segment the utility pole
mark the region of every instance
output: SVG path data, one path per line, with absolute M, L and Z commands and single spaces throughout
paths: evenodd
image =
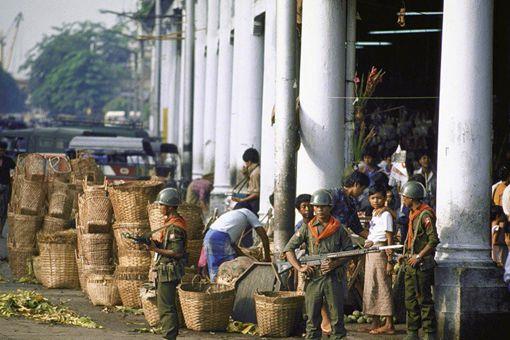
M 355 45 L 356 39 L 356 27 L 357 7 L 356 0 L 347 0 L 347 21 L 346 44 L 346 89 L 345 110 L 346 114 L 345 125 L 345 152 L 344 156 L 345 160 L 344 167 L 349 167 L 353 161 L 353 152 L 354 122 L 354 107 L 353 103 L 354 99 L 354 80 L 356 64 L 356 49 Z
M 291 235 L 291 228 L 294 224 L 294 200 L 296 193 L 297 154 L 298 132 L 295 127 L 298 126 L 298 119 L 295 110 L 295 92 L 294 85 L 296 81 L 296 5 L 295 0 L 278 0 L 276 11 L 276 102 L 275 109 L 276 113 L 275 122 L 276 127 L 275 140 L 276 157 L 275 184 L 275 226 L 274 236 L 276 253 L 281 253 Z
M 161 135 L 161 104 L 161 95 L 160 91 L 161 87 L 161 48 L 162 44 L 161 35 L 161 0 L 155 0 L 155 25 L 154 27 L 156 39 L 155 42 L 155 54 L 156 52 L 155 60 L 154 94 L 153 96 L 154 104 L 153 106 L 154 136 L 159 139 Z
M 194 0 L 186 0 L 185 5 L 186 14 L 185 15 L 186 24 L 185 37 L 186 41 L 185 46 L 185 74 L 184 79 L 185 83 L 184 90 L 184 120 L 183 157 L 182 173 L 183 179 L 190 181 L 192 176 L 192 146 L 193 124 L 193 75 L 194 67 L 193 63 L 194 59 L 194 38 L 195 34 L 194 23 Z

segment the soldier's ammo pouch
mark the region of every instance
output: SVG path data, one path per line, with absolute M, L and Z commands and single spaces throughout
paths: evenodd
M 181 279 L 184 275 L 184 266 L 181 261 L 177 260 L 173 260 L 165 263 L 161 263 L 157 266 L 158 280 L 160 282 L 168 282 L 177 281 Z
M 418 267 L 420 271 L 426 271 L 432 269 L 436 266 L 436 263 L 433 255 L 429 255 L 424 257 L 423 258 L 421 262 L 420 262 Z

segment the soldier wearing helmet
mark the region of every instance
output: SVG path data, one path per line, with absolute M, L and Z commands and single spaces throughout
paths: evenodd
M 320 267 L 313 267 L 306 265 L 301 265 L 296 258 L 294 251 L 304 243 L 308 254 L 313 255 L 324 254 L 352 249 L 352 243 L 345 229 L 331 214 L 332 204 L 332 198 L 329 191 L 322 189 L 313 193 L 310 203 L 313 207 L 315 215 L 307 224 L 303 224 L 289 241 L 283 251 L 286 255 L 287 259 L 298 272 L 305 273 L 308 277 L 308 281 L 305 287 L 305 306 L 307 318 L 306 325 L 306 337 L 315 339 L 321 337 L 321 305 L 328 305 L 331 324 L 330 339 L 339 339 L 345 337 L 346 333 L 343 320 L 343 303 L 344 297 L 341 282 L 347 261 L 338 259 L 325 261 Z
M 176 303 L 176 288 L 184 274 L 184 270 L 186 259 L 186 245 L 187 237 L 185 220 L 178 214 L 177 209 L 181 201 L 179 192 L 173 188 L 165 188 L 158 195 L 155 202 L 160 204 L 164 207 L 166 218 L 163 229 L 153 234 L 151 245 L 146 248 L 156 253 L 156 258 L 155 269 L 157 272 L 157 305 L 164 338 L 169 339 L 176 339 L 179 327 Z
M 435 249 L 439 241 L 435 221 L 435 215 L 432 208 L 422 201 L 427 195 L 426 188 L 420 183 L 416 181 L 409 181 L 401 188 L 402 202 L 410 211 L 407 237 L 405 241 L 405 302 L 407 313 L 407 339 L 419 339 L 418 334 L 419 327 L 423 327 L 426 339 L 434 339 L 436 335 L 436 319 L 431 290 L 434 280 L 434 271 L 435 263 L 434 259 Z

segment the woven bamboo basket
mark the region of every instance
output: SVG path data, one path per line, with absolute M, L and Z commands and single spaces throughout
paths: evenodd
M 95 183 L 100 180 L 100 171 L 93 157 L 87 154 L 80 154 L 77 158 L 70 160 L 72 171 L 71 178 L 71 182 L 82 185 L 81 184 L 84 179 L 91 180 Z
M 146 267 L 148 271 L 151 264 L 151 256 L 150 252 L 144 249 L 140 250 L 133 250 L 119 249 L 118 256 L 118 262 L 120 266 L 127 267 Z
M 113 238 L 111 234 L 100 233 L 98 234 L 80 234 L 80 246 L 82 251 L 81 255 L 84 259 L 84 263 L 91 265 L 107 265 L 112 263 L 112 256 Z
M 200 256 L 201 250 L 203 245 L 203 241 L 202 239 L 199 239 L 195 240 L 188 240 L 187 243 L 186 249 L 188 253 L 188 258 L 187 265 L 190 266 L 197 266 Z
M 49 233 L 39 232 L 37 238 L 40 254 L 38 260 L 40 267 L 40 281 L 45 288 L 75 288 L 79 287 L 78 269 L 75 257 L 76 243 L 76 232 L 73 230 L 60 231 L 62 232 Z
M 45 233 L 54 233 L 64 231 L 68 228 L 67 224 L 68 220 L 50 216 L 48 215 L 44 216 L 42 231 Z
M 203 233 L 204 225 L 203 220 L 202 209 L 197 205 L 184 203 L 178 207 L 178 213 L 183 217 L 186 222 L 187 228 L 186 228 L 188 240 L 192 240 L 199 239 L 203 238 Z
M 65 219 L 69 219 L 72 211 L 73 203 L 73 198 L 69 189 L 69 184 L 56 180 L 51 184 L 51 193 L 49 196 L 48 213 L 50 216 Z
M 16 214 L 12 213 L 8 213 L 9 237 L 10 241 L 15 247 L 22 248 L 35 248 L 36 244 L 36 232 L 40 229 L 42 222 L 42 218 L 38 216 Z
M 148 268 L 144 267 L 126 267 L 118 266 L 115 272 L 115 280 L 117 284 L 123 305 L 127 307 L 136 308 L 141 308 L 142 306 L 140 296 L 140 288 L 148 279 Z
M 147 207 L 148 203 L 154 201 L 158 193 L 163 188 L 163 183 L 155 180 L 150 180 L 146 181 L 137 181 L 112 185 L 108 189 L 109 195 L 114 211 L 116 221 L 121 222 L 132 222 L 147 221 L 148 219 Z
M 47 166 L 47 173 L 48 181 L 52 182 L 55 181 L 67 182 L 70 180 L 71 170 L 71 165 L 68 158 L 64 156 L 55 156 L 48 159 Z
M 87 289 L 88 295 L 93 305 L 113 306 L 121 304 L 121 299 L 119 293 L 118 288 L 112 275 L 107 275 L 89 274 L 87 277 Z
M 123 249 L 128 250 L 144 250 L 145 246 L 140 244 L 136 244 L 133 240 L 126 238 L 121 235 L 124 233 L 128 233 L 133 234 L 137 236 L 141 236 L 145 233 L 150 231 L 147 221 L 138 221 L 140 222 L 128 223 L 118 222 L 114 223 L 113 228 L 116 243 L 119 250 Z
M 258 327 L 261 336 L 286 337 L 290 335 L 295 327 L 297 317 L 303 306 L 304 300 L 304 295 L 294 292 L 281 291 L 283 292 L 258 292 L 254 294 Z
M 153 231 L 162 228 L 164 224 L 166 216 L 165 215 L 165 208 L 164 206 L 160 204 L 155 202 L 148 205 L 147 210 L 148 208 L 148 216 L 149 220 L 150 228 Z
M 83 221 L 85 226 L 93 233 L 96 228 L 97 232 L 109 232 L 110 228 L 109 227 L 112 221 L 113 210 L 105 185 L 90 185 L 84 180 L 83 186 L 85 205 L 85 212 L 86 220 Z
M 27 215 L 39 215 L 44 205 L 45 199 L 45 194 L 46 186 L 44 182 L 32 181 L 21 178 L 19 189 L 19 213 Z
M 16 247 L 12 244 L 8 244 L 7 248 L 8 252 L 9 266 L 13 278 L 18 279 L 25 276 L 29 274 L 29 262 L 36 253 L 36 249 L 28 247 L 29 248 Z
M 178 286 L 178 292 L 183 314 L 187 328 L 196 331 L 224 331 L 228 324 L 230 315 L 233 307 L 235 295 L 235 289 L 229 286 L 207 283 L 184 283 Z
M 24 159 L 24 170 L 25 178 L 30 181 L 35 181 L 39 182 L 43 181 L 45 177 L 46 163 L 46 159 L 42 156 L 38 154 L 28 154 Z
M 87 293 L 87 286 L 86 275 L 83 269 L 84 264 L 83 262 L 83 258 L 78 256 L 78 251 L 76 251 L 75 254 L 75 258 L 77 266 L 79 282 L 82 292 Z
M 88 265 L 82 262 L 82 271 L 85 278 L 89 275 L 91 274 L 104 275 L 113 275 L 115 271 L 115 265 Z
M 160 320 L 159 313 L 157 308 L 156 295 L 156 289 L 154 285 L 150 284 L 143 284 L 140 290 L 140 297 L 145 318 L 149 326 L 153 327 L 158 324 Z

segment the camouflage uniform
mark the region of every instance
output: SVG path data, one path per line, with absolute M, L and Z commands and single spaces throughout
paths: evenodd
M 168 339 L 176 339 L 179 327 L 176 303 L 176 288 L 184 274 L 185 258 L 176 259 L 169 257 L 158 255 L 156 266 L 158 275 L 157 280 L 157 305 L 164 337 Z M 185 230 L 174 225 L 170 225 L 165 231 L 164 238 L 162 244 L 163 249 L 171 250 L 177 253 L 185 253 L 186 242 L 187 238 Z
M 332 329 L 330 339 L 339 339 L 345 337 L 346 333 L 343 320 L 343 304 L 344 300 L 342 289 L 341 280 L 346 269 L 345 264 L 322 276 L 318 267 L 305 285 L 306 332 L 306 338 L 311 339 L 321 339 L 321 306 L 325 302 L 329 311 Z M 288 252 L 293 251 L 305 243 L 308 255 L 316 255 L 342 251 L 352 247 L 352 243 L 346 231 L 342 226 L 332 235 L 327 238 L 322 240 L 317 244 L 309 229 L 308 225 L 303 224 L 299 230 L 293 235 L 284 249 L 284 252 Z M 324 230 L 324 226 L 317 220 L 311 227 L 318 227 L 319 235 Z
M 421 326 L 426 333 L 436 333 L 436 320 L 434 306 L 434 302 L 432 298 L 431 288 L 434 283 L 434 269 L 435 265 L 434 256 L 435 251 L 422 258 L 415 268 L 407 263 L 405 265 L 405 304 L 407 312 L 407 327 L 408 331 L 417 331 Z M 435 248 L 439 242 L 435 221 L 434 213 L 430 210 L 423 210 L 412 222 L 412 235 L 408 232 L 408 237 L 413 239 L 406 241 L 405 252 L 410 258 L 413 254 L 418 254 L 427 244 Z

